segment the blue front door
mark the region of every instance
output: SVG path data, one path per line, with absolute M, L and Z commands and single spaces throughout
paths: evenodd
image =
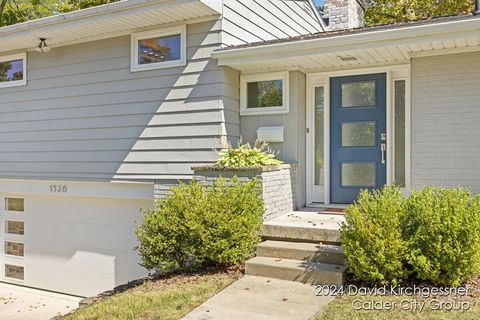
M 377 74 L 332 78 L 330 86 L 331 118 L 330 128 L 331 146 L 331 176 L 330 199 L 331 203 L 345 204 L 352 203 L 357 197 L 361 189 L 373 189 L 380 188 L 386 184 L 386 74 Z

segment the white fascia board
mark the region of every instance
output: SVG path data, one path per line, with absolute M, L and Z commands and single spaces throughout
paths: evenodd
M 324 54 L 342 51 L 357 50 L 375 47 L 406 44 L 440 40 L 457 35 L 463 36 L 474 35 L 478 35 L 480 31 L 480 19 L 470 19 L 472 20 L 452 21 L 435 24 L 413 26 L 378 30 L 359 33 L 340 35 L 322 38 L 301 40 L 296 41 L 270 44 L 217 51 L 212 54 L 213 57 L 218 59 L 220 65 L 230 65 L 296 56 L 296 57 L 320 54 Z
M 223 0 L 200 0 L 202 3 L 214 10 L 220 14 L 222 14 L 223 10 Z
M 81 20 L 81 23 L 88 22 L 89 19 L 100 19 L 102 15 L 111 18 L 116 15 L 130 14 L 147 10 L 160 9 L 163 7 L 169 7 L 173 5 L 179 5 L 189 3 L 200 2 L 205 4 L 210 3 L 209 7 L 215 10 L 214 1 L 192 0 L 129 0 L 127 1 L 121 1 L 94 7 L 57 15 L 29 21 L 0 28 L 0 42 L 2 37 L 3 36 L 18 33 L 19 35 L 23 32 L 27 32 L 33 29 L 38 30 L 65 23 L 73 23 L 74 21 Z

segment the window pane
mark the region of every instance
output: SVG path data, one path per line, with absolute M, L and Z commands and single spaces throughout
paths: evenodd
M 22 221 L 16 221 L 6 220 L 5 223 L 5 232 L 9 234 L 25 235 L 24 234 L 24 222 Z
M 376 85 L 375 81 L 368 81 L 364 82 L 360 82 L 348 83 L 342 84 L 342 108 L 353 107 L 366 107 L 375 106 L 375 95 Z
M 5 198 L 5 209 L 8 211 L 14 211 L 23 212 L 24 210 L 24 199 L 22 198 Z
M 5 277 L 21 280 L 24 280 L 24 267 L 11 265 L 5 264 Z
M 315 142 L 315 185 L 322 186 L 324 185 L 324 120 L 324 87 L 315 87 Z
M 405 179 L 405 114 L 406 92 L 405 94 L 406 87 L 406 83 L 404 79 L 399 81 L 395 81 L 395 181 L 400 187 L 405 187 L 406 184 Z
M 375 126 L 376 128 L 375 122 L 357 122 L 353 123 L 342 123 L 342 147 L 356 147 L 375 146 Z
M 23 67 L 23 59 L 19 59 L 19 60 L 8 61 L 4 62 L 0 62 L 0 82 L 7 82 L 23 80 L 23 76 L 24 72 Z
M 375 180 L 376 176 L 375 163 L 342 163 L 342 186 L 351 187 L 362 187 L 375 186 Z
M 141 40 L 138 43 L 138 62 L 140 65 L 147 64 L 156 63 L 181 59 L 181 34 Z
M 10 255 L 19 256 L 23 257 L 24 255 L 24 244 L 22 243 L 12 242 L 6 241 L 5 244 L 5 254 Z
M 268 81 L 264 81 L 252 82 L 247 83 L 247 108 L 279 107 L 283 106 L 283 80 L 272 80 Z

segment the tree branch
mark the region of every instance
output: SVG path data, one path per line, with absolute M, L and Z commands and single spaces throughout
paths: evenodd
M 2 0 L 0 4 L 0 27 L 2 24 L 2 20 L 3 12 L 6 6 L 8 0 Z

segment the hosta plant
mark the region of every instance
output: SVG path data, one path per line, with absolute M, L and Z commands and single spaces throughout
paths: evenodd
M 275 153 L 269 148 L 268 143 L 257 141 L 253 147 L 248 143 L 244 144 L 240 141 L 239 145 L 234 148 L 231 144 L 227 144 L 224 151 L 220 152 L 216 165 L 222 167 L 248 167 L 271 166 L 283 164 L 283 162 L 275 158 Z

